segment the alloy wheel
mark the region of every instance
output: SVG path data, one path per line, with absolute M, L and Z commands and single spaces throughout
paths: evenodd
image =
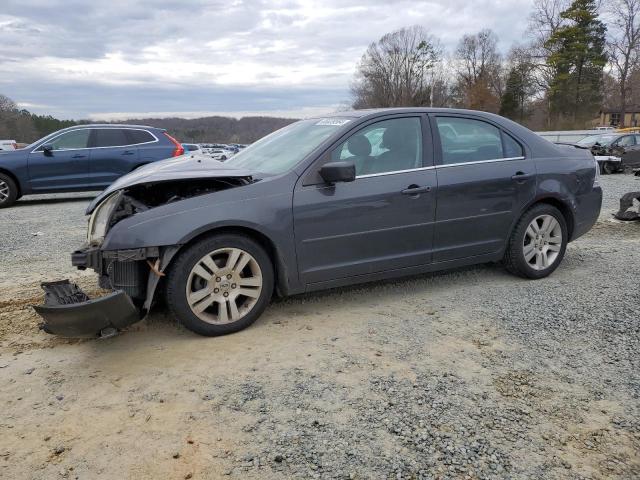
M 523 242 L 523 252 L 525 260 L 534 270 L 544 270 L 550 267 L 557 259 L 562 248 L 563 237 L 561 225 L 552 215 L 540 215 L 532 220 L 526 230 Z
M 239 320 L 252 310 L 259 298 L 262 290 L 263 282 L 262 273 L 258 263 L 252 255 L 240 248 L 224 248 L 213 251 L 201 258 L 192 269 L 189 275 L 186 287 L 186 295 L 189 306 L 194 314 L 203 321 L 213 324 L 229 324 Z
M 9 197 L 10 192 L 9 187 L 9 185 L 5 182 L 1 180 L 0 181 L 0 203 L 6 201 Z

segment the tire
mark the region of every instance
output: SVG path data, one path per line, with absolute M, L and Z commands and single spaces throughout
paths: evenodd
M 269 304 L 274 288 L 274 272 L 271 260 L 263 247 L 249 237 L 235 234 L 220 234 L 204 238 L 183 251 L 175 261 L 168 274 L 165 293 L 168 309 L 189 330 L 204 336 L 216 336 L 234 333 L 247 327 L 256 321 Z M 236 267 L 228 266 L 231 261 Z
M 0 173 L 0 208 L 4 208 L 9 207 L 14 204 L 18 197 L 18 188 L 15 182 L 12 178 L 5 174 Z
M 566 220 L 560 211 L 553 206 L 546 204 L 536 204 L 524 213 L 516 225 L 509 239 L 504 259 L 505 266 L 512 274 L 531 279 L 539 279 L 550 275 L 559 265 L 563 259 L 568 241 L 568 230 Z M 533 223 L 535 219 L 538 233 Z
M 616 172 L 617 169 L 618 168 L 609 162 L 604 162 L 602 166 L 602 173 L 605 174 L 612 174 Z

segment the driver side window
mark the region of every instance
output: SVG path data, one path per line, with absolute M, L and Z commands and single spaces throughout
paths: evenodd
M 630 135 L 622 137 L 618 142 L 618 145 L 625 147 L 631 146 L 635 145 L 634 137 Z
M 422 167 L 422 139 L 420 118 L 415 117 L 386 120 L 369 125 L 355 133 L 333 151 L 331 157 L 333 161 L 351 161 L 355 164 L 357 176 L 407 170 Z
M 53 150 L 63 150 L 87 148 L 90 130 L 88 129 L 83 129 L 79 130 L 76 130 L 66 133 L 47 143 L 52 146 Z M 42 151 L 42 146 L 37 150 Z

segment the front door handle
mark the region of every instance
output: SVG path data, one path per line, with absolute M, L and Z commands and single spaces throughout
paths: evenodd
M 520 182 L 527 180 L 534 177 L 535 174 L 531 173 L 528 174 L 523 172 L 518 172 L 510 178 L 512 179 L 512 180 Z
M 136 152 L 130 151 L 125 151 L 121 154 L 124 155 L 132 155 Z
M 431 191 L 431 187 L 429 186 L 425 186 L 421 187 L 417 185 L 411 185 L 408 187 L 400 192 L 404 195 L 418 195 L 422 193 L 426 193 Z
M 71 157 L 73 159 L 79 159 L 86 158 L 86 155 L 78 154 L 76 154 Z

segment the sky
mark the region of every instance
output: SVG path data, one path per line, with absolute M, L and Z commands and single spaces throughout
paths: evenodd
M 453 51 L 462 35 L 490 27 L 499 36 L 501 49 L 506 52 L 512 43 L 522 41 L 532 0 L 441 0 L 437 1 L 397 0 L 172 0 L 145 1 L 141 0 L 3 0 L 0 4 L 0 92 L 32 112 L 63 118 L 116 119 L 176 116 L 190 118 L 212 115 L 244 116 L 265 115 L 299 118 L 332 112 L 351 102 L 350 86 L 358 62 L 368 45 L 385 34 L 406 26 L 421 25 L 438 38 L 446 51 Z

